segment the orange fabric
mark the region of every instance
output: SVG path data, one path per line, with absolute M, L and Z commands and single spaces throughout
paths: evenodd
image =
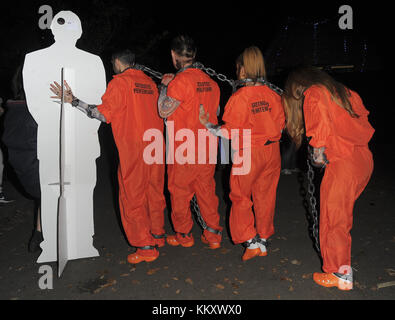
M 251 152 L 251 171 L 245 175 L 234 175 L 233 170 L 243 164 L 233 165 L 232 172 L 230 179 L 230 198 L 232 202 L 230 217 L 230 230 L 234 244 L 242 243 L 254 237 L 258 234 L 263 238 L 268 239 L 274 232 L 273 220 L 275 208 L 276 194 L 281 168 L 281 162 L 279 142 L 264 146 L 267 141 L 278 141 L 281 137 L 281 131 L 284 127 L 285 117 L 280 96 L 266 86 L 245 86 L 232 95 L 225 108 L 223 119 L 226 123 L 221 127 L 223 131 L 228 130 L 229 134 L 231 129 L 239 129 L 239 134 L 232 136 L 233 140 L 239 140 L 239 150 L 243 147 L 242 139 L 247 135 L 241 131 L 245 129 L 251 129 L 251 149 L 242 151 Z M 255 217 L 252 210 L 252 206 L 254 206 Z M 239 162 L 234 158 L 234 163 Z
M 216 114 L 219 105 L 220 91 L 217 83 L 210 78 L 207 74 L 198 69 L 190 68 L 178 74 L 169 84 L 167 92 L 167 96 L 171 97 L 181 102 L 179 106 L 171 116 L 166 120 L 174 122 L 174 130 L 176 132 L 182 129 L 189 129 L 195 134 L 195 164 L 178 164 L 177 161 L 168 165 L 168 188 L 171 195 L 172 211 L 172 221 L 176 232 L 183 233 L 190 233 L 193 223 L 190 210 L 190 201 L 195 193 L 204 220 L 209 227 L 218 230 L 223 230 L 219 225 L 220 218 L 218 212 L 218 199 L 215 193 L 215 182 L 214 178 L 215 164 L 209 164 L 209 145 L 207 142 L 206 160 L 206 164 L 198 164 L 198 130 L 206 131 L 206 128 L 199 122 L 199 107 L 202 103 L 205 109 L 210 115 L 210 122 L 217 124 L 217 118 Z M 204 231 L 206 239 L 211 242 L 221 242 L 221 236 L 210 232 Z M 217 142 L 210 151 L 216 158 L 217 150 Z M 185 142 L 175 141 L 175 149 Z
M 124 229 L 129 242 L 133 246 L 139 247 L 156 244 L 150 232 L 160 235 L 164 233 L 164 215 L 165 201 L 163 193 L 164 187 L 164 165 L 159 164 L 147 165 L 143 158 L 143 150 L 150 142 L 143 142 L 144 131 L 153 128 L 163 131 L 163 122 L 157 112 L 157 104 L 158 94 L 156 84 L 140 70 L 129 69 L 114 77 L 102 98 L 102 104 L 98 106 L 98 110 L 104 115 L 108 123 L 111 123 L 114 139 L 117 146 L 120 161 L 118 171 L 120 213 Z M 150 250 L 141 250 L 141 256 Z
M 281 97 L 266 86 L 247 86 L 240 89 L 233 94 L 226 105 L 224 114 L 222 118 L 226 125 L 221 126 L 222 132 L 226 132 L 237 146 L 237 140 L 239 140 L 239 149 L 243 147 L 242 139 L 247 133 L 242 134 L 241 129 L 251 129 L 251 146 L 263 146 L 268 140 L 273 141 L 278 141 L 281 137 L 281 131 L 284 127 L 285 123 L 285 117 L 281 102 Z M 240 129 L 239 134 L 231 136 L 231 129 Z
M 312 137 L 310 144 L 314 147 L 326 147 L 325 152 L 329 161 L 320 188 L 320 244 L 323 261 L 323 270 L 327 273 L 339 272 L 339 268 L 345 265 L 351 265 L 351 237 L 350 232 L 352 227 L 354 203 L 365 188 L 371 176 L 373 169 L 373 157 L 367 145 L 372 136 L 374 131 L 368 121 L 368 113 L 358 95 L 352 91 L 350 101 L 354 110 L 361 118 L 353 118 L 330 98 L 330 94 L 325 87 L 314 86 L 305 91 L 304 110 L 307 137 Z
M 273 223 L 275 208 L 276 196 L 276 192 L 281 170 L 281 161 L 279 143 L 274 143 L 267 146 L 252 147 L 251 162 L 251 171 L 246 175 L 233 175 L 233 169 L 238 166 L 233 165 L 230 181 L 230 199 L 232 203 L 229 222 L 232 239 L 235 244 L 239 244 L 253 238 L 258 234 L 262 238 L 268 239 L 274 232 L 274 227 Z M 251 210 L 254 205 L 254 212 Z

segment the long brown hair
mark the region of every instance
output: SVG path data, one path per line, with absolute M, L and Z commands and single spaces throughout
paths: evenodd
M 252 46 L 245 49 L 241 55 L 237 58 L 236 62 L 237 68 L 244 67 L 245 72 L 247 77 L 248 78 L 256 80 L 256 79 L 261 77 L 266 78 L 266 72 L 265 68 L 264 59 L 261 51 L 257 46 Z
M 303 92 L 310 87 L 314 85 L 320 85 L 325 87 L 331 94 L 331 98 L 349 113 L 351 117 L 356 118 L 360 117 L 355 113 L 349 100 L 350 94 L 349 89 L 339 82 L 334 79 L 327 73 L 315 67 L 307 66 L 309 67 L 301 67 L 296 69 L 290 73 L 286 81 L 282 100 L 286 117 L 287 129 L 288 132 L 298 147 L 301 146 L 303 135 L 305 133 L 303 119 Z

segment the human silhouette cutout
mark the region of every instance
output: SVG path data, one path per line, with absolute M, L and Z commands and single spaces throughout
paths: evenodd
M 97 132 L 100 124 L 97 120 L 88 118 L 76 108 L 64 107 L 64 123 L 65 141 L 61 148 L 65 158 L 64 177 L 66 184 L 64 188 L 64 195 L 66 203 L 66 211 L 65 220 L 59 221 L 60 225 L 67 234 L 58 239 L 58 202 L 60 191 L 60 150 L 60 103 L 50 98 L 49 86 L 54 80 L 60 82 L 62 67 L 64 71 L 64 78 L 72 87 L 76 95 L 85 101 L 100 104 L 102 96 L 106 88 L 106 80 L 104 67 L 100 57 L 77 48 L 76 44 L 82 33 L 81 22 L 77 15 L 70 11 L 62 11 L 55 15 L 50 28 L 54 36 L 55 42 L 49 47 L 29 53 L 25 57 L 23 72 L 24 85 L 28 109 L 38 125 L 37 142 L 37 154 L 40 166 L 41 202 L 41 215 L 42 229 L 44 240 L 41 244 L 42 252 L 37 261 L 38 263 L 58 261 L 58 246 L 67 247 L 66 259 L 69 260 L 97 256 L 98 252 L 93 245 L 94 226 L 93 219 L 93 192 L 96 182 L 96 159 L 100 154 L 100 149 Z

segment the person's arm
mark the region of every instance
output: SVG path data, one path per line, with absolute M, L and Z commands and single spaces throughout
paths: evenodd
M 227 139 L 230 137 L 226 137 L 222 134 L 221 127 L 220 125 L 215 125 L 207 120 L 209 119 L 209 115 L 208 111 L 207 114 L 204 109 L 203 105 L 200 105 L 200 108 L 199 119 L 202 125 L 203 125 L 207 128 L 210 133 L 218 137 L 227 138 Z
M 323 102 L 320 93 L 321 88 L 311 88 L 306 92 L 303 106 L 304 112 L 306 135 L 307 137 L 311 137 L 309 144 L 313 149 L 312 159 L 316 164 L 325 166 L 328 162 L 325 152 L 328 138 L 331 134 L 330 119 L 329 121 L 327 106 Z
M 64 102 L 69 103 L 74 107 L 85 113 L 88 117 L 97 119 L 103 122 L 107 122 L 103 114 L 101 114 L 96 105 L 92 105 L 80 100 L 74 96 L 71 89 L 65 80 L 64 83 L 66 90 L 64 94 Z M 56 95 L 51 97 L 52 98 L 61 99 L 62 95 L 62 87 L 55 81 L 53 86 L 53 84 L 50 85 L 50 90 Z
M 173 114 L 180 104 L 181 102 L 173 98 L 167 96 L 167 85 L 162 85 L 160 88 L 160 93 L 158 101 L 158 111 L 161 118 L 166 118 Z
M 171 81 L 175 78 L 175 74 L 165 74 L 162 78 L 160 89 L 160 94 L 158 100 L 158 112 L 161 118 L 166 118 L 173 114 L 177 108 L 178 108 L 181 103 L 181 102 L 174 98 L 168 96 L 167 93 L 168 86 Z

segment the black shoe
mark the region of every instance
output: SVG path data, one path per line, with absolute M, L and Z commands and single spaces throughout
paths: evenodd
M 7 204 L 13 202 L 14 200 L 7 199 L 2 191 L 1 193 L 0 191 L 0 204 Z
M 29 242 L 28 249 L 28 250 L 30 253 L 34 253 L 40 250 L 41 249 L 40 244 L 44 239 L 43 240 L 42 232 L 35 230 Z

